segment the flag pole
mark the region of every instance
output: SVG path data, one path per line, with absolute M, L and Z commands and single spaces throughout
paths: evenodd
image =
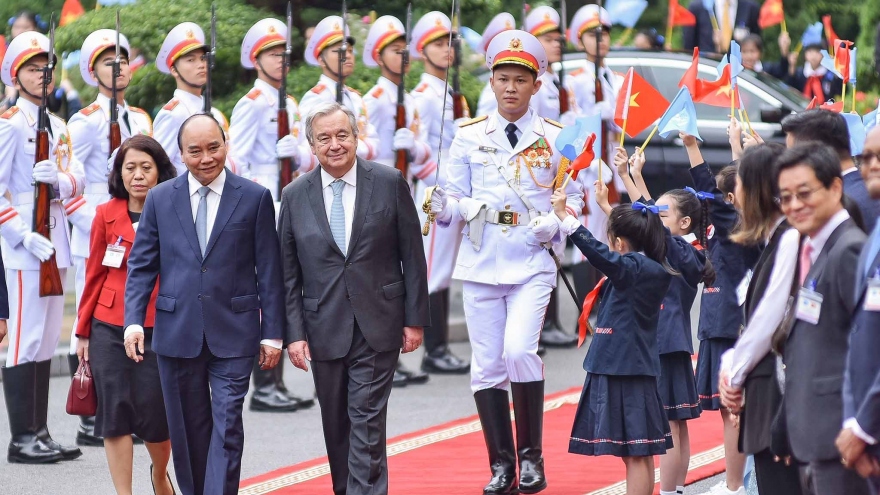
M 630 37 L 631 37 L 633 30 L 633 28 L 631 28 L 627 27 L 618 39 L 616 43 L 615 42 L 615 46 L 622 46 L 627 42 L 628 42 Z
M 853 83 L 853 95 L 851 109 L 851 113 L 857 113 L 856 110 L 856 97 L 855 99 L 856 91 L 856 83 Z
M 624 119 L 623 121 L 622 130 L 620 134 L 620 137 L 619 144 L 622 148 L 624 144 L 627 120 L 629 119 Z
M 658 130 L 659 126 L 655 125 L 651 132 L 645 140 L 641 147 L 639 148 L 639 152 L 643 153 L 646 147 L 653 137 Z
M 783 15 L 781 22 L 781 29 L 783 33 L 787 33 L 786 20 L 785 22 L 784 12 Z
M 845 108 L 846 94 L 847 85 L 848 85 L 845 81 L 842 85 L 842 94 L 841 98 L 842 102 L 842 109 Z

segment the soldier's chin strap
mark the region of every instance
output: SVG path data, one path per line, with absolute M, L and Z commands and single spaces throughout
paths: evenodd
M 259 59 L 258 57 L 256 60 L 256 64 L 259 68 L 263 76 L 264 76 L 272 82 L 275 83 L 280 83 L 282 79 L 283 78 L 277 78 L 275 77 L 270 75 L 264 68 L 262 64 Z M 282 71 L 283 73 L 283 69 L 282 67 Z
M 19 83 L 20 91 L 28 96 L 37 100 L 41 100 L 42 99 L 42 95 L 36 95 L 27 90 L 25 86 L 21 81 L 20 79 L 17 79 Z
M 441 70 L 448 71 L 449 67 L 449 64 L 445 67 L 441 67 L 432 61 L 428 55 L 423 50 L 422 54 L 425 62 L 433 67 L 438 70 Z
M 176 65 L 176 61 L 173 65 L 173 67 L 177 73 L 177 77 L 184 83 L 189 86 L 193 88 L 203 89 L 205 85 L 197 85 L 192 83 L 187 80 L 177 68 Z
M 344 86 L 344 76 L 332 68 L 331 69 L 331 64 L 328 64 L 322 52 L 320 56 L 321 59 L 324 63 L 324 68 L 331 73 L 333 77 L 335 77 L 337 81 L 342 83 Z

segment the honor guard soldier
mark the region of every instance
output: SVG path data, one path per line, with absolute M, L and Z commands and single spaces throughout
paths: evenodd
M 342 84 L 342 104 L 349 108 L 357 117 L 358 129 L 358 139 L 357 156 L 367 160 L 377 159 L 379 146 L 375 130 L 369 122 L 367 110 L 362 98 L 358 92 L 344 84 L 344 80 L 354 72 L 354 46 L 355 42 L 342 18 L 338 16 L 328 16 L 316 25 L 305 50 L 304 59 L 310 65 L 321 67 L 322 74 L 317 84 L 302 96 L 300 104 L 300 111 L 304 117 L 319 103 L 335 101 L 337 97 L 337 84 Z M 344 40 L 346 51 L 341 54 Z M 340 55 L 345 58 L 340 65 Z
M 81 77 L 85 83 L 98 89 L 98 94 L 94 102 L 70 118 L 68 125 L 71 145 L 76 152 L 77 159 L 82 163 L 85 175 L 85 185 L 83 194 L 65 202 L 65 210 L 72 225 L 71 242 L 71 253 L 75 270 L 76 304 L 78 308 L 85 282 L 85 266 L 89 253 L 90 233 L 96 207 L 110 199 L 108 191 L 108 159 L 112 152 L 110 140 L 110 112 L 113 89 L 113 66 L 116 55 L 117 34 L 115 30 L 101 29 L 90 34 L 83 43 L 79 65 Z M 148 114 L 142 109 L 128 105 L 124 99 L 125 92 L 131 80 L 131 71 L 128 63 L 129 43 L 126 37 L 119 33 L 120 52 L 119 75 L 116 81 L 116 91 L 120 143 L 137 134 L 152 135 L 152 123 Z M 94 436 L 94 417 L 82 417 L 77 434 L 77 444 L 103 446 L 103 440 Z M 75 334 L 77 323 L 75 318 L 71 334 L 70 352 L 68 356 L 71 372 L 77 370 L 78 362 L 76 352 L 77 338 Z
M 503 12 L 496 15 L 487 25 L 481 37 L 480 46 L 484 55 L 487 53 L 488 46 L 493 38 L 500 33 L 515 28 L 515 19 L 513 15 L 507 12 Z M 486 83 L 478 99 L 477 116 L 489 115 L 493 111 L 497 109 L 497 101 L 490 83 Z
M 284 54 L 287 37 L 287 26 L 279 20 L 268 18 L 257 22 L 246 34 L 241 47 L 241 64 L 246 69 L 256 69 L 258 77 L 252 90 L 239 100 L 232 112 L 229 132 L 232 143 L 231 153 L 242 174 L 270 190 L 275 201 L 279 201 L 279 158 L 291 158 L 294 166 L 301 173 L 311 170 L 317 162 L 309 147 L 301 128 L 301 117 L 296 100 L 287 95 L 287 110 L 291 133 L 278 140 L 279 89 L 284 72 Z
M 184 22 L 174 27 L 166 37 L 155 60 L 157 68 L 160 72 L 173 76 L 177 86 L 172 99 L 157 113 L 154 124 L 153 136 L 162 146 L 177 170 L 178 175 L 184 174 L 187 170 L 182 160 L 178 142 L 178 135 L 181 124 L 189 117 L 197 113 L 201 113 L 204 105 L 202 91 L 207 81 L 207 73 L 210 69 L 207 65 L 206 53 L 209 48 L 205 43 L 205 37 L 202 30 L 196 23 Z M 228 132 L 228 123 L 224 115 L 215 108 L 211 108 L 212 114 L 221 125 Z M 227 163 L 233 173 L 238 173 L 233 163 Z
M 278 201 L 279 183 L 279 157 L 292 157 L 294 166 L 299 166 L 299 171 L 310 170 L 317 162 L 301 132 L 299 113 L 296 102 L 292 97 L 287 97 L 288 121 L 291 125 L 290 134 L 279 140 L 277 121 L 281 78 L 285 76 L 283 59 L 287 37 L 287 26 L 279 20 L 268 18 L 257 22 L 245 35 L 241 49 L 241 65 L 247 69 L 256 69 L 258 77 L 252 90 L 238 101 L 231 114 L 230 139 L 234 144 L 231 149 L 235 162 L 250 179 L 266 187 L 272 194 L 273 200 Z M 300 398 L 290 393 L 283 382 L 283 361 L 269 371 L 260 368 L 258 355 L 253 370 L 254 392 L 251 397 L 249 408 L 254 411 L 281 412 L 293 411 L 314 405 L 314 399 Z
M 430 207 L 440 225 L 467 222 L 453 277 L 463 281 L 463 300 L 472 349 L 471 385 L 487 444 L 492 478 L 483 493 L 508 494 L 518 487 L 519 493 L 537 493 L 546 487 L 542 451 L 542 424 L 544 387 L 543 364 L 537 353 L 539 337 L 550 294 L 557 282 L 557 267 L 549 248 L 561 253 L 565 242 L 561 235 L 550 202 L 562 155 L 553 147 L 562 125 L 538 116 L 529 106 L 530 99 L 540 88 L 540 77 L 546 69 L 547 59 L 539 40 L 527 32 L 512 29 L 496 36 L 489 44 L 486 63 L 492 72 L 490 82 L 499 104 L 497 111 L 462 124 L 451 146 L 448 170 L 448 193 L 439 187 L 433 194 Z M 581 211 L 583 194 L 578 182 L 569 180 L 567 208 L 572 212 Z M 509 414 L 508 387 L 513 395 L 517 440 L 515 449 Z M 519 479 L 516 463 L 519 458 Z
M 48 398 L 51 360 L 60 339 L 64 302 L 64 295 L 40 297 L 40 263 L 54 258 L 62 280 L 71 260 L 67 226 L 68 219 L 61 201 L 77 196 L 83 192 L 84 178 L 82 165 L 74 158 L 66 123 L 52 113 L 39 118 L 43 91 L 51 92 L 53 83 L 44 89 L 44 77 L 51 52 L 49 38 L 37 32 L 24 32 L 12 40 L 0 67 L 0 77 L 5 85 L 16 88 L 19 94 L 17 104 L 0 115 L 0 241 L 9 296 L 10 316 L 8 323 L 10 345 L 7 351 L 6 366 L 2 368 L 4 394 L 12 437 L 8 450 L 8 462 L 29 463 L 44 463 L 77 458 L 82 454 L 79 448 L 61 446 L 51 438 L 47 426 Z M 47 185 L 54 193 L 49 208 L 50 239 L 34 231 L 35 181 Z M 36 163 L 38 125 L 39 121 L 48 121 L 48 159 Z
M 451 21 L 444 13 L 433 11 L 424 15 L 414 26 L 410 46 L 411 58 L 424 60 L 424 71 L 412 95 L 420 119 L 419 138 L 429 144 L 430 156 L 421 174 L 423 179 L 416 182 L 414 196 L 418 200 L 424 197 L 426 188 L 436 184 L 446 187 L 446 165 L 448 161 L 449 149 L 457 127 L 455 122 L 453 101 L 446 83 L 446 75 L 455 58 L 449 44 Z M 448 348 L 449 333 L 450 283 L 461 236 L 459 224 L 458 229 L 452 228 L 441 229 L 433 228 L 422 238 L 427 259 L 429 292 L 431 316 L 431 327 L 426 329 L 424 339 L 425 351 L 421 367 L 424 372 L 459 374 L 467 373 L 470 368 L 469 363 L 454 355 Z M 425 222 L 428 216 L 418 207 L 421 223 Z M 468 108 L 463 104 L 464 116 L 461 121 L 467 117 Z M 441 162 L 437 163 L 438 150 Z

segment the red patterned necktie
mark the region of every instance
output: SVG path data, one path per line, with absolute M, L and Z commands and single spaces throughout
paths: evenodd
M 803 92 L 804 96 L 808 99 L 810 99 L 815 96 L 819 101 L 824 101 L 825 97 L 824 92 L 822 88 L 821 77 L 819 76 L 811 76 L 807 78 L 807 80 Z

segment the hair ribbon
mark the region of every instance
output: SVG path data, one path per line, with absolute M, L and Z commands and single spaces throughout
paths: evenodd
M 632 204 L 632 209 L 640 211 L 644 214 L 650 212 L 658 215 L 660 211 L 664 211 L 668 210 L 668 205 L 650 205 L 637 201 Z
M 700 200 L 708 200 L 715 199 L 714 193 L 707 192 L 701 191 L 697 191 L 689 186 L 685 186 L 684 190 L 694 195 Z

